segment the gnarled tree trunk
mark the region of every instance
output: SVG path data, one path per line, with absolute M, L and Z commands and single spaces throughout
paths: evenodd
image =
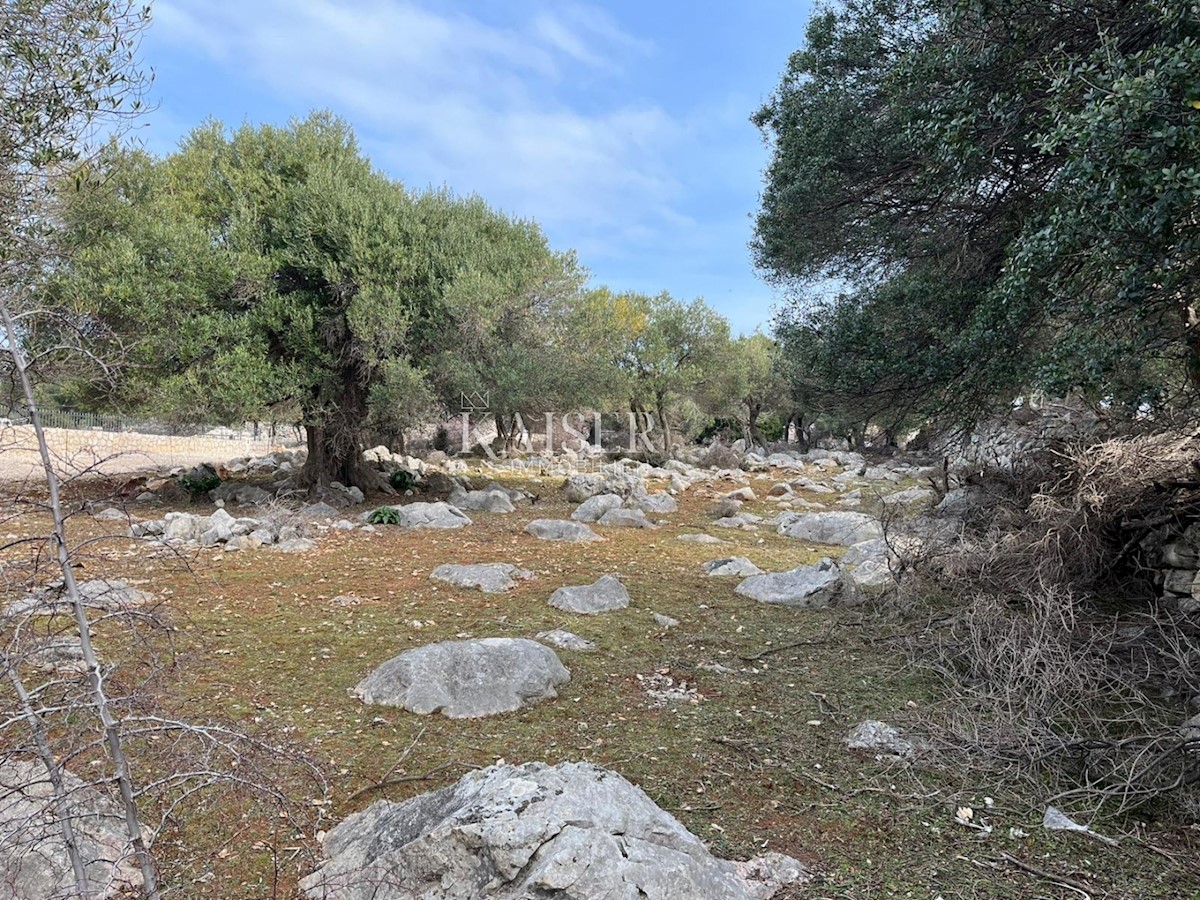
M 345 368 L 341 374 L 338 398 L 319 407 L 316 400 L 305 412 L 308 458 L 298 477 L 298 483 L 314 494 L 334 480 L 346 486 L 356 486 L 365 492 L 386 489 L 387 484 L 382 475 L 364 460 L 363 428 L 368 412 L 365 379 L 360 378 L 356 368 Z

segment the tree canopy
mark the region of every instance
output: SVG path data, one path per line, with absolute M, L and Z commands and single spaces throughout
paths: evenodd
M 56 274 L 51 288 L 59 303 L 106 341 L 128 344 L 130 352 L 117 393 L 120 403 L 228 421 L 290 417 L 306 426 L 310 452 L 302 480 L 310 484 L 336 479 L 348 484 L 370 484 L 371 473 L 360 464 L 364 428 L 373 421 L 394 429 L 408 409 L 415 415 L 438 389 L 476 388 L 484 372 L 512 372 L 513 365 L 535 366 L 557 344 L 532 326 L 581 283 L 572 259 L 552 252 L 537 225 L 498 213 L 476 197 L 458 197 L 445 191 L 412 192 L 370 167 L 346 124 L 323 112 L 284 128 L 244 126 L 230 134 L 217 122 L 194 131 L 178 152 L 162 160 L 116 147 L 82 176 L 86 188 L 66 187 L 62 193 L 63 241 L 72 262 Z M 440 378 L 424 378 L 433 365 L 440 366 Z M 86 395 L 89 386 L 76 384 L 67 389 Z M 504 403 L 520 404 L 522 398 L 504 394 Z
M 795 291 L 779 327 L 788 355 L 804 357 L 792 370 L 800 393 L 824 392 L 826 403 L 864 419 L 974 415 L 1031 387 L 1060 392 L 1074 388 L 1113 404 L 1156 409 L 1200 385 L 1200 314 L 1196 304 L 1200 246 L 1200 6 L 1178 0 L 1115 0 L 1033 3 L 1022 0 L 849 0 L 816 13 L 774 96 L 755 117 L 773 147 L 753 245 L 756 262 L 770 279 Z

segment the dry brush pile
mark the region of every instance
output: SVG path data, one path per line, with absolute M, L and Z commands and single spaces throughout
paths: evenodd
M 1200 437 L 1175 433 L 1125 437 L 1048 452 L 1016 476 L 992 477 L 979 487 L 989 500 L 950 553 L 936 555 L 914 587 L 954 599 L 956 609 L 915 641 L 916 656 L 953 686 L 939 729 L 954 757 L 1032 780 L 1048 801 L 1090 811 L 1122 812 L 1151 802 L 1193 819 L 1200 813 L 1200 727 L 1188 719 L 1200 712 L 1200 618 L 1162 595 L 1159 567 L 1163 546 L 1177 539 L 1200 517 Z

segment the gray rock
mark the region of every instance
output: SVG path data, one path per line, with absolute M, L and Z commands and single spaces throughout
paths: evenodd
M 850 732 L 847 738 L 848 749 L 906 757 L 911 756 L 915 751 L 914 745 L 902 737 L 902 731 L 882 721 L 869 720 L 856 725 Z
M 562 649 L 584 652 L 596 649 L 596 644 L 568 631 L 560 629 L 549 630 L 536 634 L 539 640 Z
M 393 506 L 400 516 L 399 527 L 410 528 L 456 529 L 472 524 L 472 520 L 456 507 L 444 502 L 418 502 L 405 505 Z
M 601 536 L 592 531 L 587 525 L 577 522 L 564 520 L 538 519 L 532 521 L 526 526 L 525 531 L 541 540 L 580 542 L 602 540 Z
M 737 593 L 763 603 L 802 608 L 820 608 L 852 602 L 858 597 L 854 587 L 843 576 L 839 568 L 830 559 L 823 559 L 815 565 L 802 565 L 790 571 L 753 576 L 746 579 L 735 589 Z
M 202 547 L 212 547 L 225 542 L 233 537 L 233 529 L 224 524 L 215 524 L 200 535 L 199 542 Z
M 718 527 L 745 530 L 756 530 L 758 525 L 763 521 L 762 517 L 748 513 L 740 513 L 736 515 L 723 517 L 715 520 L 713 524 Z
M 230 482 L 224 483 L 208 492 L 209 499 L 215 503 L 219 500 L 239 506 L 258 505 L 271 501 L 273 495 L 269 492 L 256 486 Z
M 248 537 L 257 540 L 262 545 L 272 545 L 275 541 L 275 535 L 268 529 L 256 529 L 250 532 Z
M 995 501 L 984 491 L 977 487 L 969 486 L 951 489 L 935 507 L 936 511 L 949 516 L 966 517 L 992 506 Z
M 700 533 L 696 534 L 684 534 L 676 536 L 678 540 L 682 541 L 705 544 L 724 544 L 728 542 L 711 535 Z
M 673 513 L 678 510 L 678 503 L 669 493 L 658 492 L 641 496 L 630 498 L 627 504 L 640 510 L 644 513 L 654 515 L 661 515 Z
M 883 504 L 891 506 L 902 506 L 931 503 L 936 496 L 934 492 L 927 488 L 912 487 L 887 495 L 883 497 Z
M 231 537 L 225 542 L 224 547 L 225 552 L 237 552 L 257 549 L 262 543 L 250 535 L 236 535 Z
M 605 513 L 598 519 L 596 524 L 603 526 L 651 529 L 656 527 L 640 509 L 611 509 Z
M 848 546 L 868 540 L 883 537 L 882 527 L 877 519 L 862 513 L 829 511 L 794 514 L 778 526 L 778 533 L 791 538 L 819 543 Z
M 582 900 L 770 900 L 786 886 L 802 884 L 811 878 L 798 861 L 775 853 L 740 863 L 713 858 L 703 843 L 622 776 L 589 763 L 527 764 L 520 766 L 498 765 L 470 773 L 453 786 L 400 803 L 381 801 L 348 818 L 328 833 L 323 844 L 324 865 L 300 883 L 308 898 L 351 900 L 530 900 L 534 898 Z
M 110 507 L 97 512 L 94 517 L 99 520 L 127 520 L 129 515 L 120 509 L 114 507 Z
M 519 580 L 528 580 L 534 577 L 532 572 L 507 563 L 489 563 L 485 564 L 443 564 L 434 569 L 430 578 L 463 587 L 477 588 L 486 593 L 501 593 L 509 591 L 516 587 Z
M 316 548 L 316 542 L 307 538 L 299 537 L 280 541 L 272 546 L 276 551 L 286 553 L 297 553 L 306 552 Z
M 76 896 L 74 875 L 56 815 L 52 789 L 46 770 L 37 762 L 9 757 L 0 768 L 0 880 L 3 896 L 21 900 Z M 71 819 L 85 864 L 88 897 L 100 900 L 122 896 L 141 895 L 142 879 L 125 831 L 122 810 L 114 800 L 69 772 L 62 772 Z
M 664 628 L 672 628 L 680 625 L 679 620 L 664 614 L 657 613 L 653 613 L 653 617 L 656 623 Z
M 326 519 L 337 518 L 341 515 L 339 509 L 325 502 L 321 501 L 303 507 L 299 512 L 299 516 L 309 519 Z
M 475 511 L 484 511 L 494 513 L 510 513 L 516 510 L 507 492 L 500 490 L 480 490 L 478 491 L 458 491 L 451 494 L 448 500 L 460 509 Z
M 81 643 L 78 639 L 63 637 L 49 639 L 23 654 L 25 661 L 36 668 L 61 674 L 84 674 L 87 670 Z
M 605 514 L 611 510 L 620 508 L 624 501 L 621 496 L 614 494 L 601 494 L 590 497 L 581 503 L 571 514 L 572 520 L 588 523 L 594 523 Z
M 162 534 L 166 539 L 173 540 L 187 541 L 196 539 L 199 535 L 196 529 L 200 518 L 186 514 L 167 514 Z
M 557 696 L 556 687 L 570 681 L 570 675 L 551 649 L 534 641 L 518 638 L 487 638 L 431 644 L 407 651 L 383 664 L 355 687 L 353 693 L 366 703 L 397 706 L 422 715 L 440 711 L 449 718 L 473 718 L 513 711 L 532 702 Z
M 602 492 L 601 487 L 603 476 L 591 474 L 578 474 L 569 476 L 565 481 L 562 487 L 563 496 L 566 501 L 574 503 L 580 503 Z
M 460 487 L 459 483 L 449 475 L 440 471 L 432 471 L 426 476 L 425 483 L 426 490 L 435 494 L 448 495 L 453 492 L 457 491 Z
M 93 579 L 78 584 L 78 590 L 81 598 L 89 608 L 112 612 L 141 608 L 145 607 L 154 601 L 154 595 L 133 587 L 122 581 L 114 579 Z
M 744 502 L 752 502 L 758 500 L 752 488 L 745 486 L 737 489 L 726 494 L 724 499 Z
M 630 597 L 625 587 L 615 576 L 606 575 L 589 585 L 563 587 L 556 590 L 548 600 L 549 605 L 561 610 L 586 615 L 597 614 L 625 608 L 629 605 Z
M 703 563 L 702 567 L 709 576 L 724 576 L 747 577 L 765 574 L 762 570 L 745 557 L 733 557 L 714 560 Z
M 881 561 L 886 562 L 889 556 L 889 549 L 886 541 L 881 538 L 875 538 L 851 545 L 847 551 L 843 554 L 839 561 L 842 566 L 855 566 L 870 562 Z

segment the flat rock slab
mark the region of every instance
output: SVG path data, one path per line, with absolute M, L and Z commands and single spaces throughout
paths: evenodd
M 622 508 L 609 510 L 598 519 L 596 524 L 603 526 L 625 527 L 649 529 L 658 527 L 646 517 L 645 513 L 638 509 L 628 509 Z
M 865 541 L 884 537 L 882 527 L 877 519 L 863 513 L 828 511 L 824 512 L 798 513 L 787 517 L 779 524 L 778 533 L 791 538 L 825 544 L 849 546 Z
M 507 563 L 489 563 L 485 564 L 444 564 L 435 568 L 431 574 L 431 578 L 462 587 L 478 588 L 485 593 L 501 593 L 509 591 L 516 587 L 519 581 L 531 579 L 535 576 L 532 572 Z
M 290 553 L 297 553 L 306 552 L 315 549 L 317 545 L 315 541 L 307 538 L 300 537 L 280 541 L 272 546 L 277 552 Z
M 538 519 L 532 521 L 526 526 L 525 531 L 541 540 L 579 542 L 603 540 L 601 536 L 592 531 L 586 524 L 567 520 Z
M 870 720 L 859 723 L 851 730 L 847 738 L 848 749 L 905 757 L 913 756 L 915 749 L 914 744 L 905 738 L 900 730 L 893 726 L 877 720 Z
M 620 495 L 612 494 L 600 494 L 584 500 L 571 514 L 572 520 L 589 523 L 595 522 L 611 510 L 620 508 L 625 500 Z
M 397 526 L 407 528 L 455 529 L 461 528 L 472 524 L 472 520 L 456 507 L 446 502 L 417 502 L 409 504 L 391 507 L 398 512 L 400 519 Z
M 407 651 L 381 665 L 355 687 L 352 693 L 368 704 L 397 706 L 421 715 L 440 711 L 449 718 L 474 718 L 508 712 L 537 701 L 557 697 L 556 687 L 570 681 L 570 674 L 551 649 L 535 641 L 518 638 L 486 638 L 473 640 L 441 642 Z
M 585 639 L 569 631 L 558 629 L 537 633 L 537 639 L 561 649 L 585 652 L 594 650 L 597 645 L 593 642 Z
M 746 577 L 765 574 L 763 570 L 758 567 L 745 557 L 733 557 L 714 560 L 703 563 L 702 567 L 709 576 L 727 576 Z
M 322 900 L 530 900 L 536 898 L 571 900 L 771 900 L 787 886 L 805 883 L 811 877 L 797 860 L 774 853 L 742 863 L 713 858 L 701 841 L 639 789 L 616 773 L 588 763 L 545 764 L 499 765 L 469 773 L 455 785 L 399 803 L 379 801 L 333 828 L 323 842 L 324 865 L 300 883 L 307 897 Z
M 585 615 L 599 614 L 629 607 L 630 597 L 624 585 L 613 575 L 605 575 L 591 585 L 561 587 L 556 590 L 548 600 L 549 605 L 560 610 Z
M 466 510 L 499 513 L 510 513 L 515 511 L 515 507 L 508 493 L 499 489 L 487 489 L 452 493 L 448 500 L 457 507 Z
M 724 544 L 728 542 L 711 535 L 701 533 L 699 534 L 684 534 L 676 536 L 678 540 L 703 544 Z
M 16 898 L 76 897 L 74 874 L 54 810 L 53 791 L 46 771 L 40 763 L 10 758 L 0 768 L 0 886 L 0 896 Z M 141 896 L 142 879 L 125 831 L 122 811 L 115 801 L 67 771 L 62 773 L 76 836 L 85 865 L 89 899 Z
M 748 513 L 740 513 L 733 516 L 727 516 L 716 519 L 712 524 L 717 527 L 746 530 L 756 530 L 757 526 L 763 521 L 762 517 Z
M 142 608 L 150 604 L 155 599 L 153 594 L 134 588 L 122 581 L 113 579 L 94 579 L 76 584 L 81 599 L 87 608 L 109 613 Z M 6 613 L 13 615 L 52 615 L 70 612 L 71 604 L 60 582 L 11 603 L 6 608 Z
M 737 593 L 763 603 L 802 608 L 822 608 L 852 601 L 858 597 L 852 584 L 846 580 L 837 565 L 827 558 L 814 565 L 804 565 L 786 572 L 758 575 L 747 578 L 735 589 Z

